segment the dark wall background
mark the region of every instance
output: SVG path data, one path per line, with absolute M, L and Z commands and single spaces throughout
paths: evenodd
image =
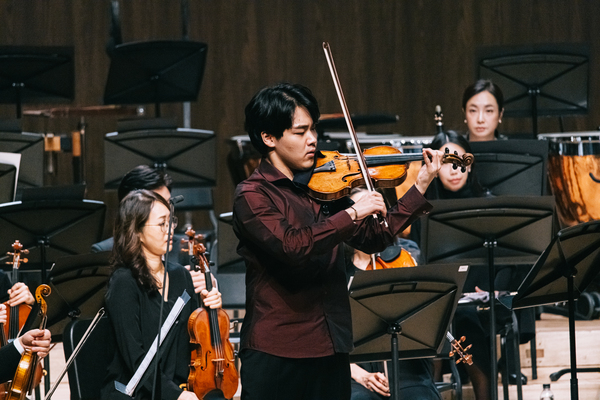
M 464 124 L 460 109 L 461 92 L 476 76 L 474 57 L 476 50 L 483 46 L 502 46 L 550 43 L 588 43 L 591 49 L 589 115 L 564 117 L 566 131 L 593 130 L 600 124 L 599 78 L 596 61 L 600 52 L 600 25 L 596 22 L 600 11 L 600 2 L 584 0 L 491 0 L 483 2 L 478 0 L 440 1 L 436 0 L 376 1 L 368 0 L 304 1 L 190 0 L 190 39 L 208 43 L 208 60 L 198 102 L 192 103 L 192 128 L 212 129 L 217 133 L 218 176 L 216 212 L 230 211 L 233 186 L 225 161 L 228 150 L 228 137 L 243 134 L 243 108 L 259 88 L 282 80 L 302 83 L 313 89 L 324 113 L 340 112 L 339 106 L 320 44 L 325 40 L 330 42 L 350 111 L 354 113 L 384 112 L 400 115 L 398 124 L 368 128 L 377 131 L 392 131 L 408 135 L 429 135 L 434 131 L 433 116 L 435 104 L 443 107 L 445 127 L 463 130 Z M 42 1 L 0 0 L 0 45 L 75 46 L 75 100 L 71 106 L 101 105 L 110 60 L 105 51 L 109 27 L 109 1 L 62 0 Z M 157 39 L 179 39 L 181 35 L 181 18 L 179 2 L 175 0 L 122 0 L 121 15 L 124 42 Z M 115 130 L 117 116 L 87 118 L 87 170 L 88 198 L 105 201 L 113 211 L 117 196 L 103 189 L 104 133 Z M 23 124 L 26 131 L 65 133 L 77 128 L 78 118 L 46 119 L 27 117 Z M 56 173 L 46 175 L 47 184 L 68 184 L 72 180 L 69 154 L 57 154 Z M 531 131 L 530 120 L 505 118 L 501 130 L 506 133 Z M 540 132 L 559 131 L 558 118 L 542 118 L 539 125 Z M 163 105 L 163 116 L 177 116 L 181 124 L 181 104 Z M 14 118 L 14 106 L 1 105 L 0 117 Z M 48 105 L 28 105 L 27 108 L 44 108 Z

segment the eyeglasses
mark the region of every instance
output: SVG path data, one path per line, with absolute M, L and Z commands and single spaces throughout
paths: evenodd
M 167 220 L 159 224 L 147 224 L 144 226 L 156 226 L 160 227 L 162 232 L 166 234 L 168 231 L 168 227 L 169 221 Z M 173 217 L 172 225 L 172 229 L 174 229 L 177 227 L 178 223 L 178 219 L 175 215 L 175 217 Z

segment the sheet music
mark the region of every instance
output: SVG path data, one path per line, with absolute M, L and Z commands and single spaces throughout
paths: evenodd
M 140 381 L 156 354 L 157 348 L 158 333 L 149 350 L 136 371 L 126 386 L 121 383 L 115 381 L 115 386 L 117 390 L 131 397 Z M 160 337 L 161 346 L 163 342 L 175 321 L 190 298 L 190 296 L 185 289 L 181 296 L 178 298 L 170 312 L 161 328 Z

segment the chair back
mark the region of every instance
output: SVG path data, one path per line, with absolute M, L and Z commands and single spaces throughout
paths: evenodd
M 100 399 L 101 390 L 107 370 L 116 350 L 116 344 L 108 317 L 104 316 L 100 321 L 83 346 L 68 371 L 68 377 L 71 395 L 71 400 L 91 400 Z M 63 342 L 65 358 L 68 359 L 91 323 L 92 319 L 74 320 L 66 326 L 63 336 Z

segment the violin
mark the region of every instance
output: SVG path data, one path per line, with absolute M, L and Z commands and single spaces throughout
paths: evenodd
M 5 304 L 7 308 L 7 318 L 8 324 L 0 324 L 0 347 L 15 339 L 29 315 L 31 309 L 30 305 L 22 304 L 10 307 L 6 301 Z M 23 245 L 17 240 L 12 245 L 13 252 L 6 253 L 14 258 L 6 264 L 12 264 L 11 279 L 12 284 L 19 283 L 18 274 L 21 263 L 27 263 L 28 259 L 21 256 L 29 253 L 28 249 L 23 249 Z
M 459 355 L 456 361 L 456 365 L 463 361 L 466 364 L 473 365 L 472 356 L 466 352 L 472 347 L 472 343 L 464 348 L 462 344 L 467 339 L 463 335 L 459 340 L 455 339 L 451 333 L 447 331 L 446 336 L 450 342 L 452 349 L 449 354 L 450 357 L 453 357 L 455 355 Z
M 202 399 L 209 392 L 216 389 L 221 390 L 225 398 L 233 398 L 237 390 L 239 378 L 235 365 L 233 346 L 229 340 L 229 317 L 223 309 L 213 309 L 201 306 L 192 313 L 188 321 L 188 330 L 191 342 L 195 347 L 191 354 L 190 372 L 188 379 L 187 389 L 194 392 L 198 398 Z M 195 271 L 199 270 L 204 273 L 207 291 L 212 291 L 212 282 L 205 246 L 199 242 L 202 236 L 197 234 L 189 227 L 186 233 L 188 240 L 188 250 L 193 253 L 192 261 Z
M 342 154 L 336 151 L 320 151 L 311 177 L 308 184 L 308 192 L 310 196 L 316 199 L 325 201 L 336 200 L 349 195 L 353 188 L 366 183 L 356 156 L 351 154 Z M 374 187 L 389 188 L 399 186 L 406 178 L 410 162 L 423 160 L 423 154 L 403 154 L 399 149 L 389 146 L 377 146 L 364 150 L 364 157 L 372 183 Z M 446 150 L 441 163 L 451 163 L 454 169 L 460 167 L 462 171 L 466 171 L 466 167 L 473 163 L 473 155 L 467 152 L 460 157 L 457 152 L 453 154 Z
M 396 268 L 413 267 L 417 265 L 416 261 L 408 251 L 398 246 L 391 246 L 374 258 L 374 262 L 369 263 L 365 270 L 369 271 L 374 270 Z
M 40 360 L 38 355 L 30 350 L 25 350 L 21 357 L 18 367 L 7 394 L 6 400 L 22 400 L 26 398 L 27 394 L 31 394 L 32 390 L 41 379 L 41 374 L 37 373 Z M 44 298 L 50 294 L 51 290 L 48 285 L 42 284 L 36 290 L 36 300 L 40 306 L 40 311 L 41 321 L 39 329 L 45 330 L 47 321 L 47 305 Z
M 19 333 L 27 319 L 31 310 L 30 306 L 26 304 L 22 304 L 15 306 L 9 306 L 8 302 L 5 302 L 8 323 L 4 324 L 0 324 L 0 347 L 3 347 L 13 340 L 17 338 Z M 21 263 L 27 263 L 28 259 L 21 256 L 30 252 L 26 249 L 23 249 L 23 245 L 17 239 L 12 246 L 13 252 L 8 252 L 13 258 L 11 262 L 7 262 L 7 264 L 12 264 L 11 281 L 13 284 L 19 282 L 18 273 Z M 8 389 L 10 385 L 10 381 L 5 383 L 0 384 L 0 399 L 5 400 L 8 393 Z M 39 372 L 41 378 L 41 365 L 39 365 Z

